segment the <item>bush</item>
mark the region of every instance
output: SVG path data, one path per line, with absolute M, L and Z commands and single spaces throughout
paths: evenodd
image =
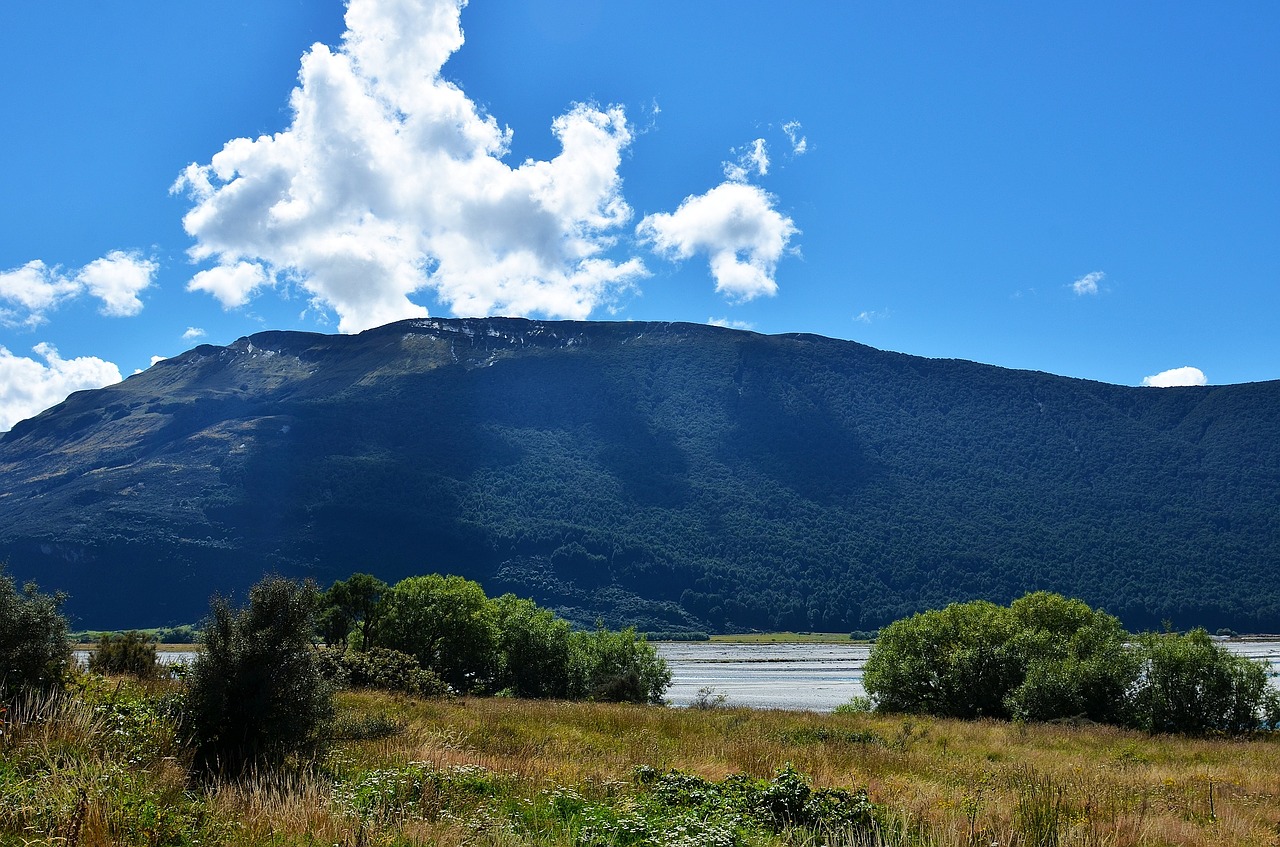
M 364 652 L 331 648 L 320 650 L 317 657 L 320 674 L 337 687 L 366 688 L 400 692 L 416 696 L 429 697 L 443 696 L 450 693 L 449 687 L 432 671 L 422 668 L 415 657 L 399 651 L 376 647 Z
M 320 675 L 312 639 L 318 595 L 313 586 L 271 576 L 251 588 L 248 608 L 235 611 L 226 599 L 214 598 L 203 638 L 205 648 L 190 670 L 186 720 L 195 749 L 194 767 L 201 772 L 239 773 L 253 766 L 279 766 L 290 756 L 314 751 L 332 714 L 331 689 Z
M 405 579 L 383 593 L 377 612 L 378 624 L 373 633 L 374 645 L 394 649 L 414 656 L 422 667 L 430 669 L 456 690 L 463 693 L 486 688 L 494 675 L 498 634 L 493 609 L 479 584 L 461 577 L 432 574 Z
M 1174 633 L 1146 634 L 1139 639 L 1143 673 L 1134 695 L 1133 725 L 1152 733 L 1206 734 L 1215 732 L 1238 734 L 1256 731 L 1265 724 L 1274 725 L 1280 695 L 1268 688 L 1266 668 L 1261 664 L 1232 653 L 1213 641 L 1204 629 L 1196 629 L 1184 635 Z
M 570 696 L 575 699 L 585 699 L 610 702 L 624 702 L 660 704 L 671 679 L 670 670 L 655 648 L 640 638 L 632 628 L 617 632 L 599 626 L 594 632 L 574 632 L 570 638 L 571 670 Z
M 537 606 L 533 601 L 506 594 L 492 601 L 498 634 L 497 644 L 498 656 L 494 687 L 520 697 L 541 698 L 564 698 L 569 696 L 571 685 L 570 647 L 571 629 L 569 624 L 549 610 Z
M 96 648 L 90 655 L 88 666 L 90 670 L 97 673 L 118 675 L 129 674 L 141 679 L 151 678 L 155 676 L 157 667 L 157 652 L 155 644 L 141 632 L 132 630 L 117 636 L 107 633 L 101 634 Z
M 1078 718 L 1160 732 L 1191 734 L 1250 732 L 1280 720 L 1280 694 L 1268 688 L 1265 667 L 1216 644 L 1203 629 L 1188 634 L 1140 635 L 1133 645 L 1115 617 L 1055 594 L 1036 591 L 1005 608 L 983 601 L 955 604 L 895 622 L 881 632 L 865 667 L 864 685 L 882 710 L 965 718 L 988 716 L 1038 721 Z
M 51 595 L 41 594 L 34 583 L 27 583 L 20 592 L 11 577 L 0 568 L 0 701 L 24 689 L 60 688 L 71 657 L 66 619 L 59 612 L 65 597 L 60 594 Z

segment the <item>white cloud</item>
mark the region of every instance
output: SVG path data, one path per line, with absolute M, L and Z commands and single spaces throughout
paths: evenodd
M 116 365 L 94 357 L 80 357 L 69 360 L 62 359 L 51 345 L 42 342 L 32 349 L 44 362 L 35 359 L 16 356 L 0 345 L 0 431 L 8 431 L 16 422 L 30 417 L 62 401 L 73 391 L 101 387 L 121 381 L 122 376 Z
M 0 320 L 9 325 L 24 324 L 32 327 L 45 321 L 45 312 L 54 308 L 62 301 L 76 295 L 80 286 L 60 273 L 60 269 L 47 267 L 41 260 L 34 260 L 21 267 L 0 272 L 0 300 L 8 303 L 10 307 L 0 307 Z
M 1196 367 L 1185 366 L 1164 371 L 1154 375 L 1143 377 L 1142 386 L 1162 388 L 1169 387 L 1192 386 L 1203 386 L 1209 384 L 1206 375 Z
M 47 320 L 47 313 L 63 303 L 86 292 L 102 301 L 101 313 L 110 316 L 130 316 L 138 314 L 144 306 L 137 294 L 152 284 L 158 265 L 153 259 L 143 258 L 139 253 L 116 250 L 89 263 L 70 276 L 57 266 L 51 267 L 38 259 L 18 268 L 0 272 L 0 300 L 8 303 L 9 307 L 0 306 L 0 322 L 10 325 L 36 326 Z
M 231 140 L 205 165 L 191 164 L 173 185 L 194 201 L 183 225 L 196 241 L 189 254 L 196 261 L 215 260 L 218 266 L 195 275 L 187 288 L 211 293 L 227 308 L 241 305 L 280 275 L 297 280 L 317 304 L 337 312 L 340 331 L 349 332 L 427 312 L 410 297 L 429 288 L 457 314 L 533 314 L 582 319 L 648 274 L 640 259 L 614 260 L 608 254 L 632 212 L 622 196 L 618 167 L 633 135 L 622 108 L 577 104 L 551 123 L 562 150 L 552 160 L 505 164 L 512 133 L 483 112 L 455 85 L 441 78 L 441 65 L 463 44 L 459 0 L 350 0 L 343 43 L 336 50 L 318 43 L 303 57 L 298 86 L 291 95 L 292 124 L 275 135 Z
M 751 144 L 741 148 L 734 148 L 731 152 L 738 155 L 736 160 L 722 163 L 725 178 L 733 182 L 747 182 L 753 175 L 763 176 L 768 174 L 770 163 L 765 140 L 757 137 Z
M 775 294 L 778 287 L 773 277 L 776 264 L 797 231 L 793 221 L 773 209 L 774 197 L 756 186 L 729 180 L 701 195 L 687 197 L 674 213 L 660 213 L 646 216 L 637 228 L 638 234 L 658 252 L 672 259 L 687 259 L 698 253 L 707 253 L 717 290 L 732 301 L 744 301 Z
M 104 303 L 100 311 L 107 316 L 134 316 L 142 310 L 143 304 L 137 295 L 151 284 L 159 265 L 154 260 L 142 258 L 140 254 L 116 250 L 84 266 L 76 276 L 76 281 Z
M 234 308 L 245 304 L 258 289 L 270 285 L 272 281 L 261 265 L 251 262 L 240 261 L 224 264 L 196 273 L 186 286 L 188 291 L 203 291 L 212 295 L 227 309 Z
M 726 317 L 709 317 L 707 323 L 712 326 L 727 328 L 746 330 L 754 330 L 755 326 L 753 323 L 737 320 L 732 320 Z
M 802 155 L 807 152 L 807 138 L 800 134 L 801 124 L 797 121 L 790 121 L 782 125 L 782 130 L 786 134 L 791 145 L 793 155 L 798 156 Z
M 1087 274 L 1073 282 L 1070 286 L 1072 290 L 1077 296 L 1096 295 L 1099 290 L 1099 283 L 1105 278 L 1106 274 L 1100 271 L 1096 271 Z
M 198 339 L 204 337 L 206 334 L 206 330 L 198 327 L 190 326 L 182 333 L 182 338 L 189 341 Z
M 867 324 L 886 319 L 890 316 L 890 312 L 887 310 L 864 310 L 855 315 L 853 320 Z

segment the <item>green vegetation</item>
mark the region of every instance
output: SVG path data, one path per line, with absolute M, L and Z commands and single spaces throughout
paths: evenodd
M 1280 488 L 1280 382 L 1151 390 L 906 356 L 816 336 L 766 336 L 692 325 L 467 319 L 395 324 L 351 337 L 266 332 L 227 347 L 202 346 L 110 388 L 79 394 L 0 438 L 0 550 L 16 573 L 73 592 L 71 611 L 89 626 L 124 626 L 123 609 L 150 608 L 162 620 L 191 620 L 215 590 L 242 591 L 272 568 L 329 582 L 361 568 L 388 582 L 435 570 L 482 581 L 487 594 L 527 596 L 580 628 L 632 625 L 649 632 L 870 631 L 918 611 L 978 597 L 1001 604 L 1043 587 L 1106 609 L 1132 630 L 1159 628 L 1163 620 L 1247 632 L 1280 631 L 1280 584 L 1273 573 L 1280 544 L 1275 495 Z
M 1133 640 L 1115 617 L 1055 594 L 1035 591 L 1004 608 L 985 601 L 957 603 L 897 621 L 881 631 L 865 667 L 864 685 L 880 710 L 961 718 L 991 717 L 1032 721 L 1075 719 L 1139 728 L 1152 732 L 1242 734 L 1280 725 L 1280 694 L 1268 687 L 1265 667 L 1213 643 L 1203 629 L 1184 634 L 1145 634 Z
M 29 583 L 20 591 L 11 576 L 0 565 L 0 705 L 26 690 L 55 689 L 60 687 L 70 659 L 66 622 L 60 612 L 60 607 L 64 600 L 63 596 L 42 594 L 34 583 Z
M 101 635 L 94 649 L 90 654 L 88 665 L 90 671 L 106 675 L 116 675 L 129 674 L 141 679 L 150 678 L 156 674 L 157 664 L 157 650 L 154 642 L 140 631 L 130 630 L 117 636 L 106 633 Z
M 411 577 L 389 587 L 358 574 L 347 581 L 338 581 L 321 597 L 321 629 L 328 644 L 364 644 L 370 656 L 357 649 L 330 651 L 324 661 L 328 678 L 356 685 L 431 694 L 442 682 L 456 693 L 502 694 L 530 698 L 585 699 L 660 704 L 671 675 L 653 646 L 631 629 L 614 632 L 599 625 L 592 631 L 575 632 L 567 621 L 531 601 L 509 594 L 490 599 L 478 583 L 456 576 L 430 575 Z M 353 584 L 366 586 L 362 608 L 358 614 L 349 612 Z M 396 673 L 406 674 L 402 683 L 390 681 Z
M 370 691 L 339 692 L 326 755 L 285 769 L 190 783 L 191 749 L 183 745 L 178 717 L 182 683 L 84 675 L 64 694 L 22 701 L 8 717 L 0 741 L 0 845 L 303 847 L 316 844 L 379 847 L 468 844 L 489 847 L 811 847 L 972 847 L 976 845 L 1078 844 L 1117 847 L 1264 847 L 1273 843 L 1280 812 L 1280 742 L 1272 736 L 1243 741 L 1155 736 L 1115 728 L 952 720 L 871 713 L 836 715 L 731 709 L 677 710 L 613 704 L 486 698 L 421 699 Z
M 225 598 L 214 598 L 203 639 L 204 649 L 191 668 L 186 700 L 186 724 L 194 749 L 194 767 L 197 772 L 239 774 L 257 766 L 277 767 L 293 756 L 315 750 L 332 712 L 330 688 L 321 676 L 311 639 L 316 623 L 317 594 L 313 586 L 276 577 L 263 580 L 251 589 L 248 608 L 235 610 Z

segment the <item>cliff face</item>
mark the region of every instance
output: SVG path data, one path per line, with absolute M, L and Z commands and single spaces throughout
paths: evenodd
M 480 579 L 491 593 L 512 589 L 584 622 L 632 623 L 646 629 L 725 628 L 865 629 L 924 606 L 979 596 L 1004 601 L 1034 587 L 1063 591 L 1120 614 L 1133 626 L 1174 624 L 1280 629 L 1280 596 L 1272 572 L 1280 555 L 1280 383 L 1165 390 L 1127 388 L 959 362 L 919 359 L 816 336 L 769 336 L 688 324 L 546 322 L 494 319 L 405 321 L 349 337 L 267 331 L 223 347 L 203 345 L 106 389 L 77 393 L 59 406 L 18 425 L 0 441 L 0 555 L 16 575 L 71 594 L 68 609 L 87 627 L 194 621 L 211 593 L 240 591 L 269 570 L 328 581 L 366 570 L 389 580 L 435 570 Z

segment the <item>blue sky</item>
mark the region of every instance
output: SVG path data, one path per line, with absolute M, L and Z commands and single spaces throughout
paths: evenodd
M 503 0 L 359 0 L 350 8 L 330 0 L 219 3 L 216 8 L 163 0 L 118 3 L 5 3 L 0 16 L 0 429 L 57 401 L 71 389 L 103 384 L 202 342 L 223 344 L 264 328 L 346 332 L 421 313 L 720 322 L 764 332 L 813 332 L 913 354 L 966 359 L 1129 385 L 1172 371 L 1157 382 L 1232 383 L 1280 378 L 1280 39 L 1280 7 L 1272 3 L 1067 4 L 838 2 Z

